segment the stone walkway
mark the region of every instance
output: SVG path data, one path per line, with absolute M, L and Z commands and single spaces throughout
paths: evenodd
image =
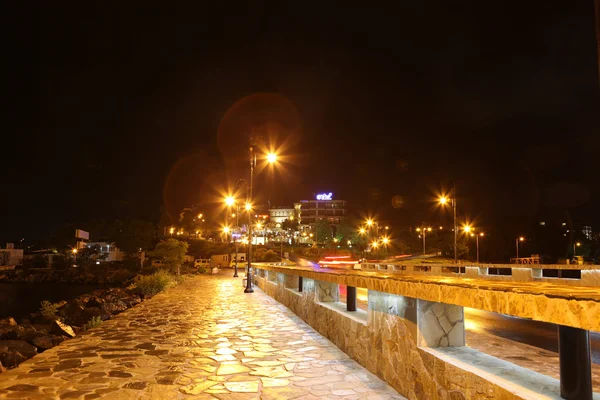
M 287 309 L 257 289 L 254 294 L 243 294 L 241 279 L 221 276 L 200 276 L 190 278 L 180 285 L 154 297 L 87 332 L 41 354 L 0 376 L 0 399 L 183 399 L 188 398 L 257 399 L 403 399 L 391 387 L 351 359 Z

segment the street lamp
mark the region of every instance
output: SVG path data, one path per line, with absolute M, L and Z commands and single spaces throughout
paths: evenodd
M 519 252 L 519 242 L 522 242 L 526 239 L 522 236 L 516 239 L 516 254 L 517 262 L 518 264 Z
M 426 254 L 426 233 L 432 231 L 432 228 L 430 227 L 423 227 L 421 228 L 416 228 L 416 231 L 420 233 L 422 237 L 423 241 L 423 256 L 427 255 Z
M 377 241 L 373 241 L 371 244 L 371 247 L 376 249 L 376 258 L 378 262 L 379 260 L 379 252 L 378 243 Z
M 266 159 L 268 163 L 273 164 L 276 162 L 278 157 L 277 156 L 275 153 L 271 152 L 266 155 Z
M 484 235 L 484 233 L 482 232 L 478 234 L 471 233 L 471 236 L 476 238 L 477 259 L 477 263 L 478 265 L 480 261 L 479 244 L 479 237 L 483 237 Z
M 445 206 L 450 201 L 453 209 L 454 245 L 454 262 L 457 263 L 457 235 L 458 231 L 456 215 L 456 187 L 453 188 L 452 198 L 448 198 L 448 196 L 442 195 L 438 200 L 441 206 Z
M 574 258 L 576 255 L 576 247 L 580 247 L 581 245 L 581 243 L 579 242 L 573 244 Z

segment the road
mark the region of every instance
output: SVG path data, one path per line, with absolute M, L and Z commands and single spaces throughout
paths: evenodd
M 530 320 L 464 307 L 466 330 L 477 333 L 480 332 L 522 343 L 556 353 L 558 352 L 558 342 L 556 325 L 547 323 Z M 592 349 L 592 362 L 596 364 L 600 364 L 600 333 L 596 332 L 590 332 L 591 345 Z M 368 293 L 367 289 L 361 288 L 357 288 L 357 304 L 360 309 L 367 310 L 368 306 Z M 340 290 L 341 297 L 345 297 L 345 290 Z
M 554 352 L 558 352 L 558 342 L 556 325 L 542 322 L 528 320 L 469 308 L 465 308 L 465 321 L 467 330 L 475 332 L 482 332 L 501 337 Z M 590 335 L 592 351 L 592 362 L 600 365 L 600 333 L 591 331 Z

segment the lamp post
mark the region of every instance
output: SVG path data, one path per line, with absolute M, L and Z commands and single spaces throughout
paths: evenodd
M 517 262 L 518 264 L 519 254 L 519 242 L 522 242 L 526 239 L 522 236 L 516 239 L 516 254 Z
M 484 235 L 484 233 L 482 232 L 477 235 L 476 236 L 477 257 L 477 264 L 481 263 L 480 262 L 479 242 L 479 237 L 483 237 Z
M 576 254 L 576 247 L 580 247 L 581 245 L 581 243 L 579 242 L 573 244 L 573 249 L 574 253 L 573 255 L 575 258 Z
M 454 186 L 452 193 L 452 195 L 450 199 L 446 196 L 442 196 L 438 199 L 439 203 L 443 206 L 447 204 L 450 200 L 453 209 L 453 220 L 454 242 L 454 262 L 457 263 L 457 236 L 458 232 L 457 221 L 456 193 L 456 187 Z
M 431 232 L 433 228 L 429 227 L 419 227 L 415 230 L 420 233 L 421 233 L 423 241 L 423 256 L 427 255 L 426 254 L 426 232 Z
M 388 255 L 387 254 L 387 247 L 390 241 L 388 237 L 386 236 L 385 235 L 382 239 L 382 245 L 384 246 L 385 252 L 385 256 L 387 260 Z
M 379 261 L 379 248 L 378 243 L 377 241 L 373 241 L 371 245 L 371 247 L 376 249 L 376 260 Z
M 256 143 L 261 140 L 258 138 L 251 138 L 250 141 L 249 151 L 250 155 L 250 178 L 248 184 L 248 197 L 246 205 L 246 209 L 248 213 L 248 232 L 249 236 L 248 253 L 248 262 L 245 293 L 253 293 L 254 291 L 252 283 L 252 244 L 253 240 L 252 217 L 252 200 L 253 182 L 254 168 L 256 164 L 256 156 L 255 149 Z M 277 155 L 271 152 L 265 156 L 268 163 L 272 164 L 277 161 Z

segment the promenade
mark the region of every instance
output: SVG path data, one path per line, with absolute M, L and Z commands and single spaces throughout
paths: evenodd
M 254 294 L 244 294 L 241 279 L 224 276 L 229 270 L 217 276 L 197 276 L 122 313 L 114 318 L 23 363 L 17 368 L 0 375 L 0 399 L 184 399 L 189 398 L 250 399 L 403 399 L 400 395 L 387 384 L 354 361 L 286 308 L 257 289 Z

